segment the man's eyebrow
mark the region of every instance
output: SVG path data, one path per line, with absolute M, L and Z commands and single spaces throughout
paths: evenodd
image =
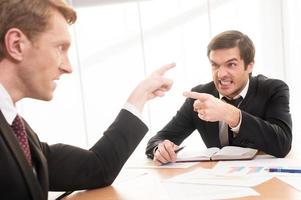
M 238 61 L 238 59 L 236 58 L 232 58 L 228 60 L 221 64 L 219 64 L 212 60 L 210 60 L 211 64 L 218 65 L 219 66 L 220 65 L 234 61 Z
M 217 65 L 217 63 L 212 60 L 210 60 L 211 64 L 213 64 Z
M 228 63 L 234 61 L 238 61 L 238 59 L 237 58 L 233 58 L 228 60 L 224 63 Z

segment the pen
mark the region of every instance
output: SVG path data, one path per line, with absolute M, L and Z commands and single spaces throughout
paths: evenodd
M 60 200 L 69 195 L 74 191 L 68 191 L 64 193 L 55 199 L 56 200 Z
M 183 147 L 180 147 L 173 152 L 177 153 L 183 149 L 184 149 L 185 146 L 181 146 Z
M 268 170 L 269 172 L 273 172 L 288 173 L 301 173 L 301 169 L 286 168 L 269 168 Z

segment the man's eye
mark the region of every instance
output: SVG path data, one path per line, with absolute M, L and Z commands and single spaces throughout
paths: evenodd
M 232 68 L 237 66 L 236 63 L 229 63 L 228 66 Z
M 58 45 L 58 50 L 62 52 L 64 48 L 63 47 L 61 44 L 59 47 Z
M 211 67 L 214 69 L 218 68 L 218 65 L 217 65 L 213 63 L 212 62 Z

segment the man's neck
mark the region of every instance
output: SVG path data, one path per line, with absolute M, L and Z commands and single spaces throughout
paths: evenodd
M 241 92 L 238 92 L 234 95 L 230 97 L 228 96 L 224 96 L 227 98 L 231 100 L 232 99 L 236 99 L 240 97 L 241 96 L 242 98 L 246 98 L 245 97 L 248 91 L 250 79 L 248 79 L 245 84 L 244 87 L 239 91 Z M 219 94 L 221 100 L 222 97 L 225 97 L 221 94 Z

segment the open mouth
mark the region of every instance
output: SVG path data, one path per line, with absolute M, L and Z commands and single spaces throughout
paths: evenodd
M 229 80 L 220 80 L 218 81 L 220 86 L 223 88 L 225 88 L 230 87 L 233 83 L 233 81 Z

